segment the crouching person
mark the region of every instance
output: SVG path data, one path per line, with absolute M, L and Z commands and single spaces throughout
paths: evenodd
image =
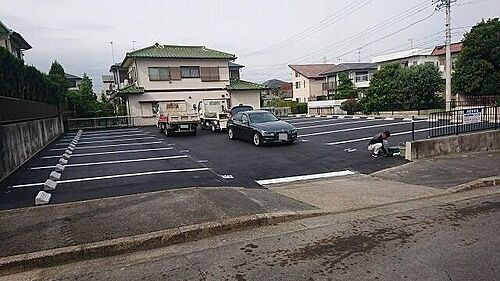
M 390 132 L 389 131 L 385 131 L 383 132 L 378 134 L 373 137 L 370 141 L 368 145 L 368 150 L 372 152 L 372 156 L 375 157 L 381 156 L 387 154 L 387 150 L 385 147 L 387 144 L 387 140 L 390 136 Z

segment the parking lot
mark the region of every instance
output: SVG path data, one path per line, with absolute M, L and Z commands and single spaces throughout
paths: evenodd
M 384 130 L 392 131 L 389 145 L 393 146 L 411 139 L 411 120 L 387 118 L 382 119 L 322 117 L 290 117 L 284 119 L 298 128 L 298 141 L 291 145 L 271 145 L 258 148 L 247 142 L 229 140 L 227 134 L 201 130 L 197 136 L 181 136 L 167 137 L 155 127 L 91 130 L 84 131 L 57 185 L 57 189 L 52 192 L 51 204 L 187 187 L 238 186 L 249 188 L 262 188 L 268 183 L 282 182 L 326 176 L 336 176 L 354 173 L 368 173 L 406 163 L 402 157 L 385 157 L 373 158 L 366 150 L 368 140 L 377 133 Z M 0 208 L 5 209 L 34 205 L 34 199 L 75 134 L 70 132 L 57 139 L 2 183 L 0 199 Z M 416 138 L 427 138 L 427 120 L 415 120 Z

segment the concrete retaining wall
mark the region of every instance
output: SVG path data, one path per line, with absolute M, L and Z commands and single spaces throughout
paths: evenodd
M 492 131 L 485 131 L 466 134 L 419 140 L 406 143 L 405 159 L 412 161 L 418 159 L 428 158 L 445 155 L 472 152 L 488 151 L 500 149 L 500 130 L 494 130 Z
M 48 118 L 29 121 L 5 125 L 0 125 L 0 182 L 53 140 L 63 133 L 64 129 L 61 117 Z

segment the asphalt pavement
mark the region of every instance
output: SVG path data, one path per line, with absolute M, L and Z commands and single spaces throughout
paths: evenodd
M 366 149 L 366 144 L 371 137 L 381 131 L 390 130 L 393 134 L 389 145 L 397 145 L 411 139 L 411 121 L 400 119 L 391 119 L 295 117 L 284 119 L 297 127 L 299 134 L 297 143 L 290 145 L 271 145 L 263 147 L 256 147 L 249 143 L 229 140 L 225 133 L 215 133 L 201 130 L 197 136 L 180 136 L 167 137 L 154 127 L 89 130 L 84 131 L 57 185 L 57 189 L 52 192 L 51 204 L 190 187 L 225 187 L 263 188 L 258 182 L 292 177 L 315 176 L 319 174 L 340 172 L 369 173 L 407 163 L 402 157 L 372 158 Z M 34 199 L 75 134 L 74 132 L 65 134 L 53 142 L 0 184 L 0 209 L 34 206 Z M 414 123 L 416 130 L 415 138 L 427 138 L 427 120 L 418 120 Z

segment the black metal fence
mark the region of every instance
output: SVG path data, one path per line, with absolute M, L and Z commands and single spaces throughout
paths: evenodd
M 84 129 L 110 128 L 129 127 L 135 126 L 135 119 L 138 117 L 124 116 L 116 116 L 114 117 L 106 117 L 84 118 L 67 119 L 63 122 L 65 122 L 65 127 L 67 130 Z
M 497 106 L 470 107 L 457 110 L 429 113 L 429 137 L 434 137 L 465 133 L 470 132 L 494 129 L 499 129 L 500 106 L 496 105 Z

